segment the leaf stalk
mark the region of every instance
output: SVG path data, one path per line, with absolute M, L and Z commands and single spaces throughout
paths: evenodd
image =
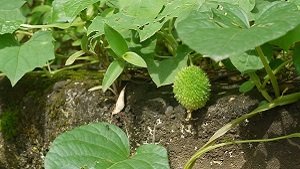
M 280 95 L 279 87 L 278 84 L 277 79 L 271 68 L 268 63 L 266 58 L 261 48 L 262 47 L 257 47 L 255 48 L 259 56 L 259 57 L 263 64 L 266 71 L 269 76 L 271 83 L 275 93 L 275 97 L 278 98 Z

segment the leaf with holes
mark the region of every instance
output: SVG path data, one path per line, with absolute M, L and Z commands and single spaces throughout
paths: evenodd
M 20 10 L 20 7 L 26 2 L 22 0 L 13 0 L 15 1 L 7 0 L 3 0 L 1 1 L 0 12 L 0 34 L 8 33 L 12 33 L 17 29 L 18 29 L 21 24 L 24 23 L 25 19 Z
M 169 169 L 168 158 L 166 149 L 158 145 L 151 144 L 139 146 L 136 151 L 135 155 L 130 156 L 130 150 L 128 138 L 122 130 L 116 126 L 106 123 L 93 123 L 76 128 L 59 136 L 55 139 L 48 152 L 45 159 L 45 169 L 57 169 L 76 168 L 115 169 L 139 169 L 143 168 L 162 169 Z
M 64 22 L 69 21 L 67 22 L 72 22 L 76 16 L 77 15 L 83 10 L 87 8 L 89 6 L 95 3 L 101 1 L 99 0 L 54 0 L 52 4 L 53 8 L 52 18 L 52 22 Z
M 47 61 L 55 58 L 54 53 L 54 46 L 52 42 L 52 36 L 50 32 L 46 31 L 42 31 L 35 33 L 29 41 L 20 46 L 10 46 L 0 49 L 0 69 L 10 80 L 13 87 L 21 77 L 26 73 L 32 70 L 37 67 L 43 67 Z M 0 38 L 1 41 L 6 40 Z
M 221 5 L 216 8 L 211 10 L 215 12 L 202 12 L 196 11 L 188 17 L 177 24 L 177 31 L 179 36 L 182 41 L 197 52 L 209 57 L 217 61 L 225 59 L 233 55 L 239 54 L 282 36 L 300 24 L 300 13 L 297 7 L 294 3 L 276 1 L 265 6 L 255 21 L 255 24 L 248 28 L 241 24 L 247 17 L 239 7 L 224 3 L 217 3 Z M 231 15 L 232 25 L 224 22 L 218 18 L 222 18 L 227 22 L 229 13 Z
M 88 34 L 95 31 L 99 32 L 100 35 L 104 33 L 104 23 L 108 24 L 114 28 L 124 36 L 131 32 L 129 30 L 137 30 L 140 36 L 140 40 L 143 41 L 147 39 L 159 31 L 164 24 L 171 19 L 175 17 L 179 20 L 183 18 L 189 14 L 192 10 L 197 9 L 203 4 L 203 1 L 195 0 L 188 0 L 190 1 L 182 0 L 174 0 L 170 1 L 162 0 L 156 0 L 154 4 L 152 0 L 119 0 L 118 3 L 119 12 L 115 14 L 105 17 L 101 16 L 97 16 L 92 22 L 88 29 Z

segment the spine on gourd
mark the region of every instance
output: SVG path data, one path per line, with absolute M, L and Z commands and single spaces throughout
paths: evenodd
M 178 72 L 175 78 L 173 86 L 173 91 L 178 102 L 181 104 L 190 112 L 197 109 L 204 107 L 207 101 L 209 100 L 210 94 L 211 88 L 210 90 L 211 85 L 208 78 L 206 74 L 203 70 L 196 66 L 190 66 L 184 68 Z

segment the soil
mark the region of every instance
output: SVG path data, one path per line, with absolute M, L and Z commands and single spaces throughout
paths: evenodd
M 101 77 L 98 72 L 72 72 L 50 78 L 36 73 L 32 73 L 26 76 L 12 89 L 7 79 L 0 79 L 0 117 L 11 111 L 14 117 L 0 132 L 0 169 L 8 169 L 23 168 L 38 169 L 43 168 L 43 159 L 47 152 L 51 142 L 61 133 L 83 124 L 102 121 L 110 122 L 120 127 L 128 134 L 132 147 L 132 151 L 141 144 L 150 143 L 158 143 L 167 148 L 171 169 L 178 169 L 183 168 L 184 164 L 201 146 L 205 144 L 215 131 L 230 121 L 256 108 L 261 100 L 258 93 L 253 91 L 249 94 L 240 94 L 236 85 L 225 84 L 218 80 L 212 82 L 212 94 L 207 106 L 193 113 L 192 120 L 187 123 L 185 109 L 175 101 L 171 86 L 158 88 L 149 81 L 138 81 L 128 82 L 126 88 L 126 105 L 123 111 L 110 118 L 117 98 L 109 91 L 105 93 L 99 90 L 93 91 L 87 90 L 99 84 Z M 217 169 L 300 169 L 300 139 L 291 139 L 267 143 L 236 145 L 217 149 L 207 153 L 197 161 L 194 168 Z M 221 140 L 236 139 L 255 139 L 275 137 L 300 131 L 300 102 L 286 106 L 279 107 L 249 119 L 225 135 Z

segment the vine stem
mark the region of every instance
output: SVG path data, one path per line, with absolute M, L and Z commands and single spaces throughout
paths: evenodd
M 275 75 L 281 70 L 288 64 L 292 62 L 292 59 L 290 59 L 286 61 L 281 64 L 273 71 L 274 75 Z M 270 78 L 267 74 L 264 78 L 264 81 L 262 85 L 263 89 L 265 87 L 267 83 L 270 79 Z
M 217 131 L 214 134 L 205 145 L 200 148 L 188 161 L 185 165 L 184 169 L 188 169 L 192 168 L 196 160 L 202 155 L 204 150 L 212 150 L 209 148 L 215 146 L 214 143 L 216 140 L 225 134 L 230 130 L 245 120 L 250 118 L 258 114 L 279 106 L 281 106 L 293 103 L 299 100 L 300 98 L 300 92 L 296 92 L 298 93 L 294 93 L 287 95 L 278 97 L 271 102 L 266 104 L 264 104 L 258 107 L 251 112 L 231 121 L 225 125 Z
M 271 96 L 268 93 L 264 87 L 263 85 L 262 87 L 262 85 L 259 78 L 255 72 L 252 72 L 247 74 L 251 77 L 250 78 L 254 83 L 259 91 L 265 99 L 269 102 L 271 102 L 273 100 Z
M 226 142 L 217 144 L 207 147 L 199 152 L 199 153 L 192 156 L 191 158 L 199 158 L 199 155 L 202 155 L 207 152 L 220 147 L 236 144 L 250 143 L 267 142 L 276 141 L 284 139 L 294 138 L 296 137 L 300 137 L 300 133 L 295 133 L 291 134 L 283 136 L 273 138 L 265 139 L 246 140 L 241 140 Z M 187 163 L 184 168 L 185 169 L 189 169 L 191 168 L 193 164 L 189 163 Z
M 163 32 L 159 31 L 157 33 L 166 39 L 166 42 L 167 40 L 169 44 L 172 48 L 172 55 L 175 56 L 175 51 L 177 50 L 178 44 L 176 40 L 173 36 L 172 34 L 167 34 Z
M 268 63 L 266 58 L 261 48 L 262 47 L 257 47 L 255 48 L 260 58 L 260 59 L 262 62 L 266 71 L 269 76 L 271 83 L 275 93 L 275 97 L 278 98 L 280 96 L 280 92 L 278 84 L 277 79 L 271 68 Z
M 84 66 L 90 64 L 98 63 L 100 61 L 96 60 L 94 60 L 88 63 L 85 63 L 77 64 L 61 68 L 60 69 L 54 70 L 48 73 L 52 74 L 50 75 L 55 74 L 61 71 L 73 69 L 79 68 Z
M 52 28 L 56 27 L 57 28 L 64 29 L 68 28 L 72 26 L 81 26 L 85 24 L 85 22 L 76 22 L 72 23 L 59 23 L 44 25 L 38 25 L 22 24 L 20 26 L 21 28 L 34 29 L 41 29 Z

